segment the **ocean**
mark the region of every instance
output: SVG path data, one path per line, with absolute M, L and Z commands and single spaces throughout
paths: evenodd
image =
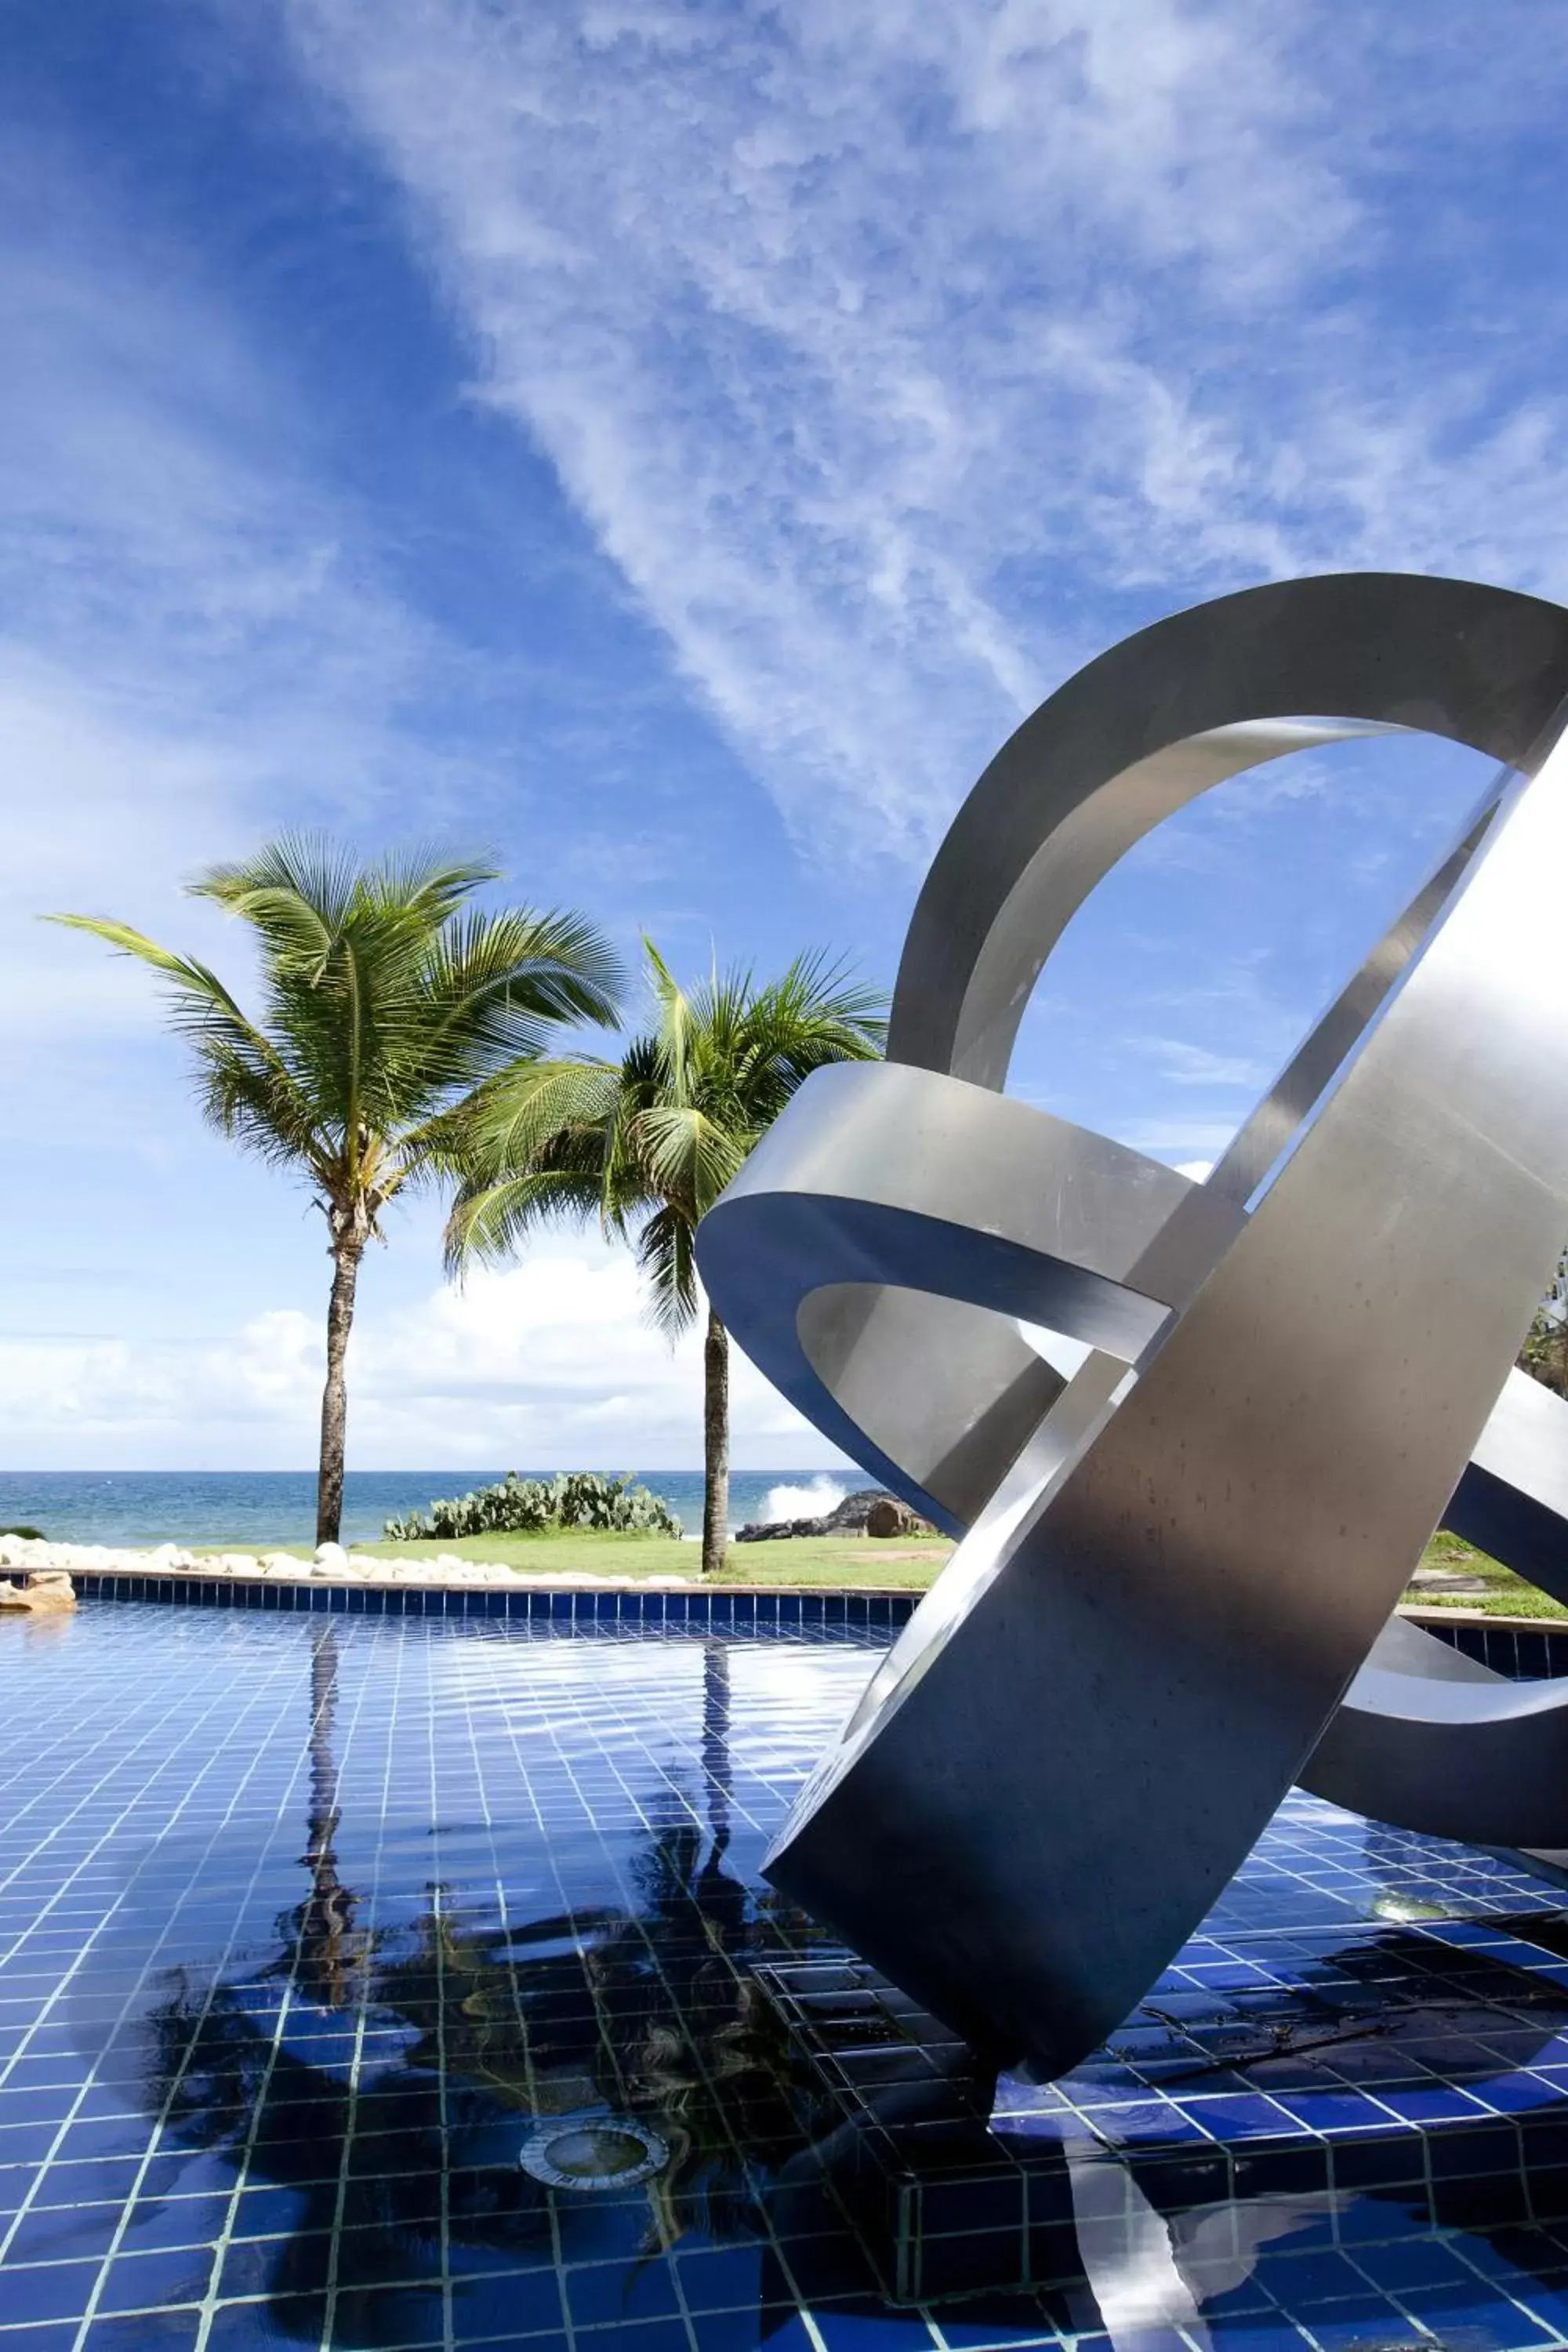
M 314 1473 L 0 1472 L 0 1528 L 31 1525 L 53 1540 L 122 1545 L 231 1544 L 237 1548 L 310 1542 L 316 1527 Z M 342 1527 L 344 1542 L 378 1540 L 386 1519 L 426 1508 L 433 1498 L 457 1496 L 500 1478 L 504 1472 L 467 1469 L 405 1472 L 350 1472 L 346 1475 Z M 731 1525 L 825 1513 L 863 1481 L 857 1474 L 734 1471 L 731 1482 Z M 692 1538 L 701 1530 L 702 1478 L 699 1472 L 648 1472 L 635 1475 L 668 1506 Z

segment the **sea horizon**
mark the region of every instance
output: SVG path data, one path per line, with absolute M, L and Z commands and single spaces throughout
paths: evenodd
M 237 1548 L 311 1542 L 315 1534 L 315 1471 L 0 1471 L 0 1528 L 32 1525 L 51 1540 L 125 1546 L 231 1544 Z M 506 1469 L 448 1469 L 401 1471 L 348 1471 L 344 1482 L 342 1536 L 346 1543 L 381 1540 L 384 1522 L 502 1479 Z M 735 1470 L 731 1473 L 730 1525 L 820 1515 L 865 1481 L 858 1470 Z M 631 1476 L 664 1501 L 690 1538 L 700 1530 L 703 1483 L 701 1471 L 632 1471 Z M 554 1470 L 519 1467 L 521 1476 L 545 1478 Z

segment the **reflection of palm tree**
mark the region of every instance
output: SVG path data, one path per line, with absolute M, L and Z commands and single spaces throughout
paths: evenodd
M 331 1738 L 336 1710 L 338 1655 L 335 1630 L 329 1625 L 314 1636 L 311 1657 L 310 1793 L 306 1854 L 301 1858 L 310 1875 L 310 1890 L 297 1915 L 298 1980 L 324 2007 L 340 2010 L 356 1996 L 371 1939 L 355 1926 L 356 1897 L 338 1877 L 334 1840 L 341 1818 Z
M 702 1759 L 706 1788 L 706 1802 L 711 1839 L 708 1868 L 716 1871 L 721 1867 L 731 1835 L 729 1808 L 732 1789 L 732 1768 L 730 1747 L 731 1716 L 730 1656 L 727 1643 L 711 1638 L 703 1643 Z
M 631 1864 L 632 1903 L 506 1926 L 455 1909 L 440 1893 L 411 1928 L 369 1930 L 356 1924 L 360 1899 L 338 1874 L 340 1791 L 331 1745 L 337 1698 L 336 1633 L 329 1628 L 313 1645 L 306 1898 L 279 1921 L 280 1951 L 257 1979 L 213 1990 L 181 1981 L 153 2018 L 155 2091 L 181 2139 L 246 2159 L 248 2176 L 297 2189 L 300 2206 L 268 2280 L 270 2321 L 288 2336 L 370 2346 L 403 2339 L 443 2273 L 442 2207 L 457 2273 L 465 2246 L 523 2259 L 552 2249 L 552 2198 L 516 2162 L 526 2126 L 537 2116 L 604 2107 L 644 2117 L 668 2144 L 671 2160 L 653 2187 L 647 2252 L 693 2228 L 741 2234 L 756 2225 L 755 2180 L 777 2170 L 803 2141 L 784 2092 L 784 2035 L 748 1965 L 779 1942 L 768 1909 L 722 1866 L 731 1833 L 729 1652 L 721 1641 L 704 1643 L 701 1731 L 706 1822 L 674 1799 Z M 336 2052 L 353 2046 L 342 2027 L 363 2011 L 373 2026 L 403 2030 L 392 2061 L 318 2060 L 307 2047 L 314 2019 L 335 2016 Z M 562 2201 L 552 2221 L 566 2250 L 595 2223 L 593 2200 Z M 381 2290 L 389 2278 L 417 2282 L 394 2316 Z M 366 2159 L 395 2146 L 402 2170 L 383 2174 Z M 281 2032 L 269 1987 L 289 1988 Z

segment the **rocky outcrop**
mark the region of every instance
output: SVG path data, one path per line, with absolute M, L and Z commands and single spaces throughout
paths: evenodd
M 740 1529 L 734 1540 L 743 1542 L 827 1536 L 866 1535 L 875 1538 L 931 1534 L 937 1532 L 903 1503 L 885 1490 L 861 1490 L 845 1498 L 833 1511 L 820 1517 L 770 1523 L 750 1523 Z

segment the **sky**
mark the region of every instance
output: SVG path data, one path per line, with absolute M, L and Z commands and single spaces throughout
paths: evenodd
M 423 839 L 495 856 L 509 900 L 582 907 L 631 953 L 646 930 L 685 978 L 737 960 L 765 972 L 819 945 L 889 985 L 924 866 L 975 775 L 1020 719 L 1088 657 L 1160 614 L 1258 580 L 1363 565 L 1460 574 L 1568 596 L 1567 16 L 1554 0 L 1367 0 L 1352 12 L 1292 0 L 10 0 L 0 38 L 0 1467 L 305 1467 L 312 1461 L 328 1260 L 305 1194 L 205 1131 L 147 977 L 37 917 L 58 908 L 118 915 L 247 981 L 244 941 L 181 882 L 287 827 L 319 827 L 368 853 Z M 1390 915 L 1482 779 L 1467 753 L 1397 740 L 1310 754 L 1213 793 L 1125 860 L 1069 929 L 1025 1023 L 1011 1089 L 1184 1167 L 1209 1160 Z M 351 1363 L 350 1465 L 688 1467 L 700 1458 L 697 1359 L 647 1329 L 626 1255 L 568 1231 L 458 1292 L 442 1285 L 436 1210 L 401 1212 L 365 1268 Z M 742 1366 L 733 1451 L 745 1467 L 812 1468 L 839 1458 Z

